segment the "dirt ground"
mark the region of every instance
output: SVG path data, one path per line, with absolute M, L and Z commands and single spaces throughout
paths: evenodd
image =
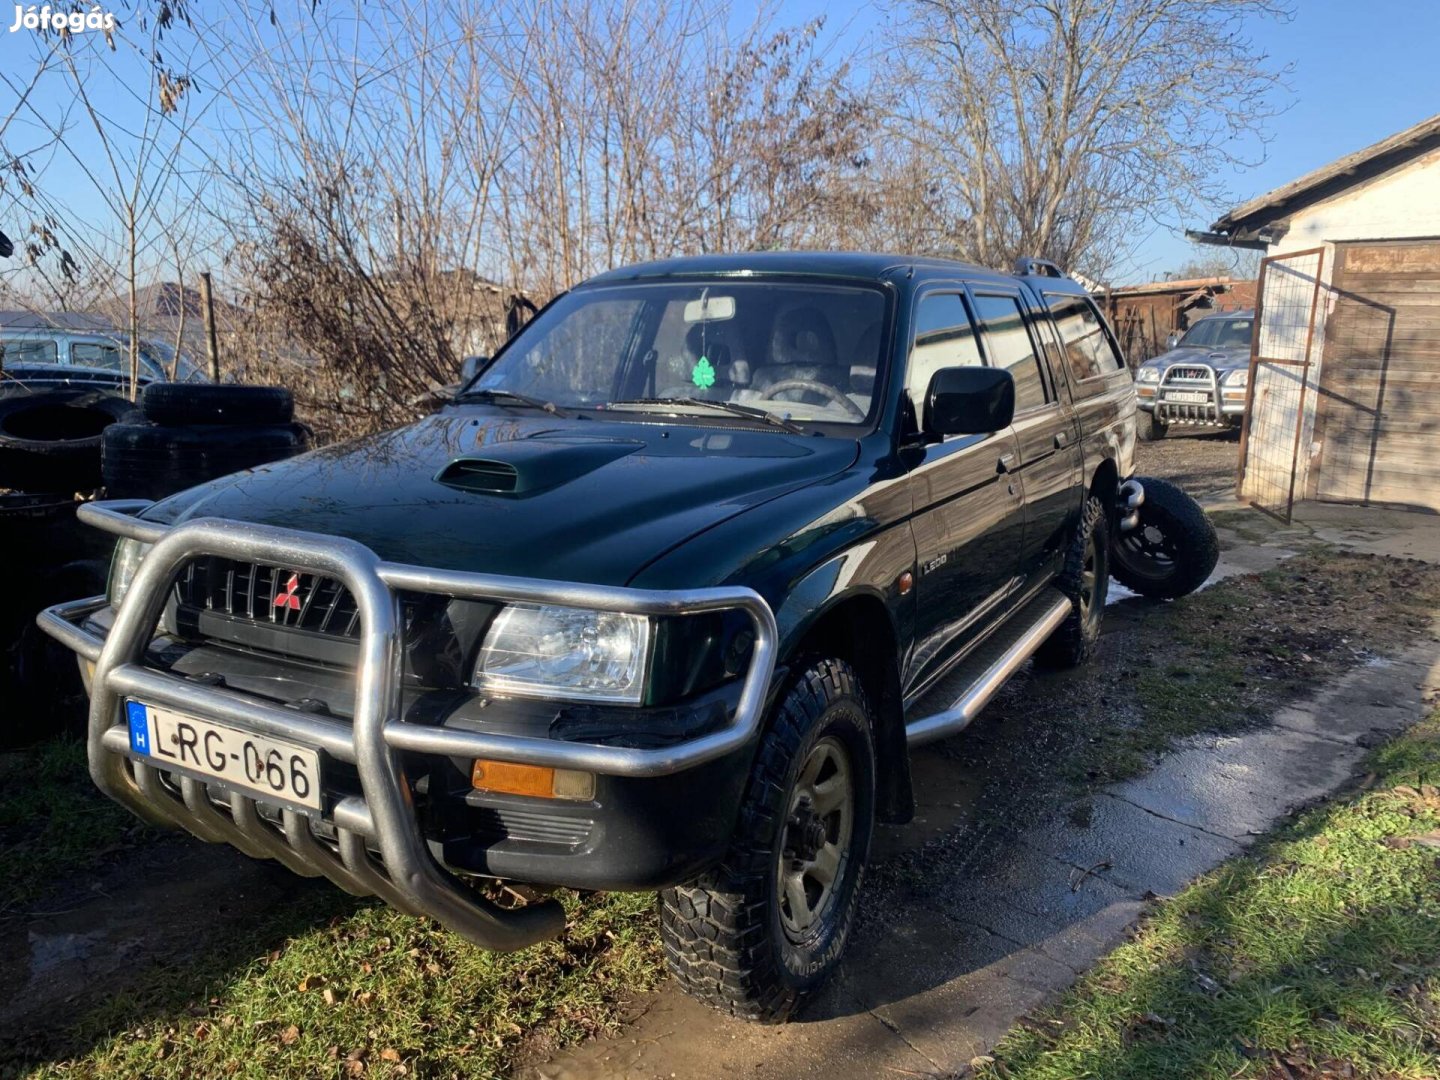
M 1151 443 L 1138 443 L 1136 454 L 1136 470 L 1138 474 L 1160 477 L 1177 484 L 1199 500 L 1208 501 L 1233 494 L 1235 474 L 1238 463 L 1239 433 L 1205 428 L 1176 428 L 1172 429 L 1164 439 Z

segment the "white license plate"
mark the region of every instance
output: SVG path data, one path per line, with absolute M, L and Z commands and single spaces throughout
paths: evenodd
M 286 802 L 318 810 L 321 806 L 319 756 L 314 749 L 129 700 L 126 705 L 131 750 L 154 760 L 158 767 L 173 766 L 265 799 Z
M 1196 403 L 1201 404 L 1209 402 L 1210 396 L 1207 392 L 1195 391 L 1171 391 L 1166 393 L 1164 400 L 1168 402 L 1183 403 Z

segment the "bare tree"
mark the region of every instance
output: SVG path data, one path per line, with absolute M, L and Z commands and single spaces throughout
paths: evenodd
M 175 34 L 190 25 L 188 0 L 139 0 L 121 22 L 90 33 L 64 27 L 40 28 L 33 37 L 34 65 L 27 77 L 0 71 L 0 81 L 15 92 L 15 105 L 0 122 L 0 160 L 9 176 L 9 212 L 30 218 L 25 251 L 32 286 L 58 307 L 96 306 L 122 291 L 129 352 L 130 393 L 138 391 L 140 340 L 139 282 L 163 266 L 167 251 L 176 257 L 199 242 L 195 224 L 209 170 L 196 166 L 192 132 L 206 106 L 195 106 L 195 81 Z M 37 178 L 46 170 L 64 170 L 72 183 L 68 195 L 84 191 L 83 212 Z M 86 5 L 76 4 L 70 15 L 90 13 Z M 173 58 L 168 62 L 161 53 L 162 43 Z M 114 62 L 121 51 L 129 63 Z
M 896 130 L 921 142 L 948 186 L 947 197 L 961 211 L 963 251 L 983 264 L 1006 265 L 1018 255 L 1040 255 L 1098 278 L 1105 275 L 1137 224 L 1218 200 L 1224 167 L 1241 163 L 1236 148 L 1255 141 L 1270 114 L 1280 75 L 1244 34 L 1247 19 L 1287 14 L 1281 3 L 1269 0 L 902 0 L 911 98 Z

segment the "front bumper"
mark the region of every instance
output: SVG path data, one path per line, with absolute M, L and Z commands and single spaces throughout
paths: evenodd
M 87 617 L 106 605 L 103 597 L 59 605 L 40 614 L 40 626 L 93 665 L 87 753 L 91 776 L 102 791 L 146 820 L 187 830 L 210 842 L 228 842 L 252 856 L 274 858 L 301 875 L 326 877 L 348 892 L 378 896 L 404 912 L 429 915 L 478 945 L 497 950 L 518 949 L 561 932 L 564 912 L 553 899 L 513 909 L 495 904 L 443 866 L 422 829 L 404 762 L 418 756 L 488 759 L 577 770 L 636 781 L 630 791 L 641 809 L 693 777 L 703 789 L 725 784 L 727 759 L 747 749 L 759 730 L 774 670 L 777 633 L 773 612 L 759 595 L 743 587 L 658 591 L 563 583 L 425 568 L 383 561 L 364 545 L 346 539 L 232 521 L 203 519 L 172 527 L 136 518 L 146 503 L 92 503 L 80 509 L 81 520 L 108 532 L 153 544 L 104 638 L 86 627 Z M 735 709 L 725 725 L 667 745 L 638 748 L 406 722 L 400 710 L 400 591 L 507 602 L 534 602 L 663 616 L 732 609 L 749 616 L 755 641 Z M 174 581 L 187 562 L 207 555 L 278 565 L 337 579 L 354 595 L 361 623 L 352 720 L 314 715 L 163 672 L 143 663 Z M 317 819 L 296 808 L 270 805 L 189 774 L 166 774 L 130 747 L 123 706 L 131 698 L 247 731 L 308 746 L 354 769 L 361 792 L 329 798 Z M 637 886 L 660 871 L 648 864 L 633 866 Z
M 1207 364 L 1191 362 L 1172 364 L 1165 368 L 1158 383 L 1137 383 L 1137 406 L 1154 415 L 1157 421 L 1167 424 L 1171 423 L 1231 427 L 1239 423 L 1245 411 L 1245 393 L 1243 389 L 1230 391 L 1221 383 L 1219 371 Z M 1236 397 L 1227 397 L 1227 392 L 1236 393 Z

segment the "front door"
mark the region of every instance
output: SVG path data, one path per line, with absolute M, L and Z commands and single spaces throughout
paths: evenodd
M 1013 471 L 1019 466 L 1018 446 L 1012 429 L 990 434 L 951 436 L 941 442 L 913 446 L 908 454 L 914 511 L 913 528 L 917 550 L 915 643 L 907 661 L 904 684 L 907 698 L 919 694 L 950 666 L 951 662 L 1010 608 L 1022 583 L 1020 555 L 1024 540 L 1023 491 Z M 974 321 L 964 295 L 958 288 L 926 292 L 917 301 L 914 336 L 906 368 L 906 387 L 917 421 L 921 419 L 929 379 L 939 368 L 984 363 L 976 341 Z

